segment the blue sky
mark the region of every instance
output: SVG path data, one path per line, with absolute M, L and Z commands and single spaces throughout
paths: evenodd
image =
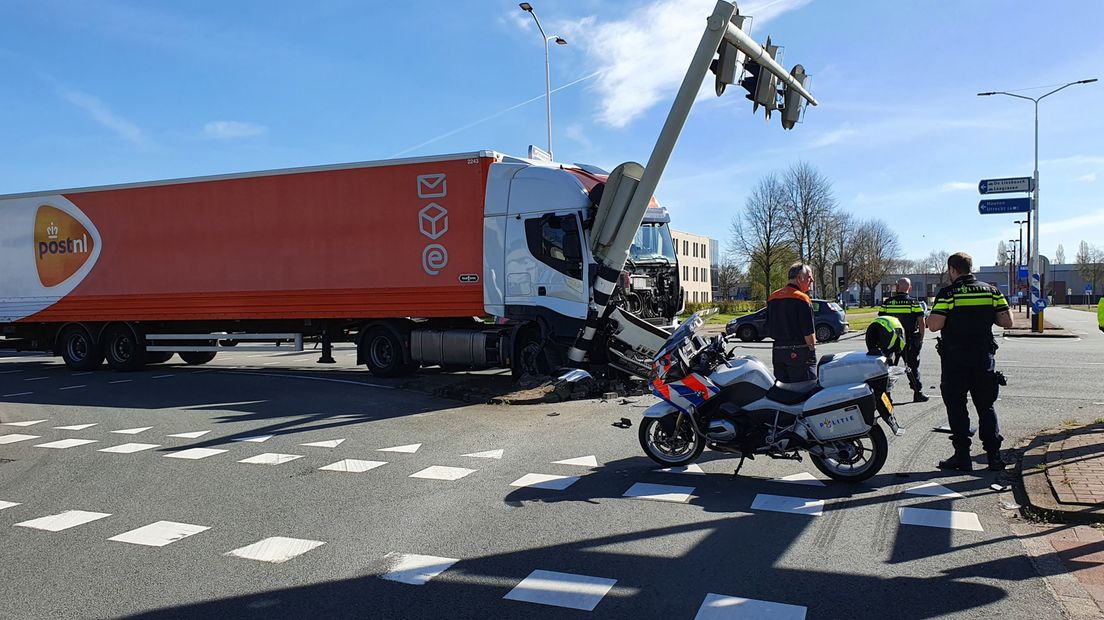
M 490 149 L 517 155 L 546 142 L 543 47 L 530 17 L 510 1 L 393 3 L 325 0 L 317 2 L 165 2 L 9 0 L 0 5 L 0 64 L 4 77 L 0 136 L 0 193 Z M 1010 90 L 1034 97 L 1068 81 L 1104 76 L 1104 3 L 992 1 L 925 2 L 765 0 L 740 3 L 742 13 L 754 16 L 753 38 L 785 45 L 785 66 L 801 63 L 812 76 L 811 88 L 820 103 L 793 132 L 754 114 L 736 86 L 719 99 L 703 91 L 656 195 L 671 210 L 675 228 L 728 241 L 728 223 L 761 175 L 805 159 L 831 179 L 840 206 L 859 217 L 880 216 L 898 230 L 907 256 L 920 259 L 932 250 L 967 250 L 982 264 L 993 263 L 997 242 L 1018 236 L 1012 215 L 977 215 L 978 179 L 1032 174 L 1033 105 L 1010 97 L 975 97 L 979 91 Z M 714 1 L 710 0 L 568 1 L 533 1 L 548 33 L 566 36 L 570 44 L 552 48 L 554 146 L 558 160 L 612 167 L 627 159 L 645 163 Z M 1081 239 L 1104 247 L 1104 87 L 1103 83 L 1068 88 L 1040 104 L 1041 253 L 1051 256 L 1060 242 L 1071 262 Z

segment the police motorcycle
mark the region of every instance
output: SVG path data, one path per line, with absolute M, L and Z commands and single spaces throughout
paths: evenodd
M 777 382 L 766 366 L 754 357 L 729 354 L 723 335 L 708 340 L 697 334 L 704 322 L 697 312 L 673 332 L 654 358 L 651 391 L 662 400 L 645 411 L 639 429 L 639 441 L 647 456 L 666 467 L 683 467 L 695 461 L 706 448 L 741 456 L 740 467 L 746 458 L 762 455 L 777 459 L 802 460 L 801 452 L 807 453 L 818 470 L 836 481 L 857 482 L 870 478 L 882 468 L 888 455 L 888 438 L 874 418 L 879 415 L 896 435 L 903 432 L 893 415 L 888 393 L 889 371 L 885 358 L 856 351 L 823 356 L 819 361 L 816 381 L 787 384 Z

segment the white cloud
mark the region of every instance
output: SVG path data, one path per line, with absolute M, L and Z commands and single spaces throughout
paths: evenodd
M 64 99 L 86 112 L 96 122 L 102 126 L 115 132 L 118 136 L 131 143 L 140 146 L 146 144 L 147 140 L 142 131 L 131 121 L 114 113 L 107 104 L 94 96 L 84 92 L 62 89 L 62 95 Z
M 621 20 L 600 22 L 592 16 L 558 26 L 565 36 L 579 42 L 591 64 L 604 71 L 595 86 L 600 98 L 599 122 L 615 127 L 624 127 L 676 90 L 685 74 L 689 61 L 703 30 L 704 22 L 713 4 L 708 0 L 658 0 L 631 13 Z M 783 14 L 808 4 L 812 0 L 762 0 L 742 3 L 741 14 L 753 16 L 756 29 Z
M 1095 182 L 1097 178 L 1096 172 L 1092 172 L 1078 177 L 1074 180 L 1081 182 Z
M 978 187 L 976 183 L 955 181 L 943 184 L 940 189 L 944 192 L 974 190 Z
M 586 133 L 581 124 L 574 123 L 567 126 L 565 130 L 565 134 L 567 138 L 574 141 L 584 148 L 589 150 L 593 145 L 593 144 L 590 138 Z
M 205 124 L 203 130 L 204 137 L 215 139 L 231 139 L 248 137 L 262 135 L 268 133 L 268 128 L 264 126 L 246 122 L 236 121 L 212 121 Z
M 1059 220 L 1048 220 L 1044 218 L 1040 218 L 1040 238 L 1050 235 L 1057 235 L 1061 233 L 1081 232 L 1099 230 L 1104 226 L 1104 209 L 1100 209 L 1089 213 Z
M 1046 159 L 1039 161 L 1040 165 L 1058 165 L 1075 166 L 1079 165 L 1084 166 L 1099 166 L 1104 165 L 1104 156 L 1082 155 L 1075 155 L 1062 158 L 1050 159 Z

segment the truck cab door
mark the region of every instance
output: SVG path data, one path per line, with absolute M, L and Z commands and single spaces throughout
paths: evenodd
M 572 318 L 586 318 L 589 291 L 585 285 L 587 264 L 584 252 L 584 237 L 578 215 L 572 211 L 559 213 L 528 214 L 512 217 L 508 220 L 507 227 L 505 305 L 539 306 Z

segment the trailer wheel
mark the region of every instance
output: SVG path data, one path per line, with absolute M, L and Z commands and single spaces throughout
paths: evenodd
M 362 350 L 362 356 L 369 371 L 374 375 L 384 377 L 395 377 L 407 374 L 414 370 L 417 366 L 405 362 L 404 355 L 404 347 L 400 335 L 391 329 L 383 326 L 376 326 L 367 330 L 360 343 Z
M 63 330 L 58 338 L 58 351 L 67 367 L 80 371 L 88 371 L 93 370 L 101 366 L 104 360 L 104 354 L 98 342 L 96 342 L 89 330 L 84 325 L 71 325 Z
M 194 352 L 179 352 L 178 354 L 185 363 L 189 365 L 203 365 L 213 360 L 216 356 L 216 352 L 192 351 Z
M 528 328 L 519 332 L 515 350 L 514 361 L 512 365 L 512 374 L 515 380 L 525 375 L 543 376 L 549 375 L 559 367 L 558 357 L 549 348 L 541 337 L 539 329 L 533 328 Z
M 175 352 L 167 351 L 146 352 L 146 364 L 159 364 L 167 362 L 173 357 L 174 353 Z
M 146 364 L 146 355 L 145 346 L 132 326 L 125 324 L 115 324 L 108 327 L 104 332 L 102 338 L 104 352 L 108 365 L 113 369 L 119 371 L 131 371 L 139 369 Z

